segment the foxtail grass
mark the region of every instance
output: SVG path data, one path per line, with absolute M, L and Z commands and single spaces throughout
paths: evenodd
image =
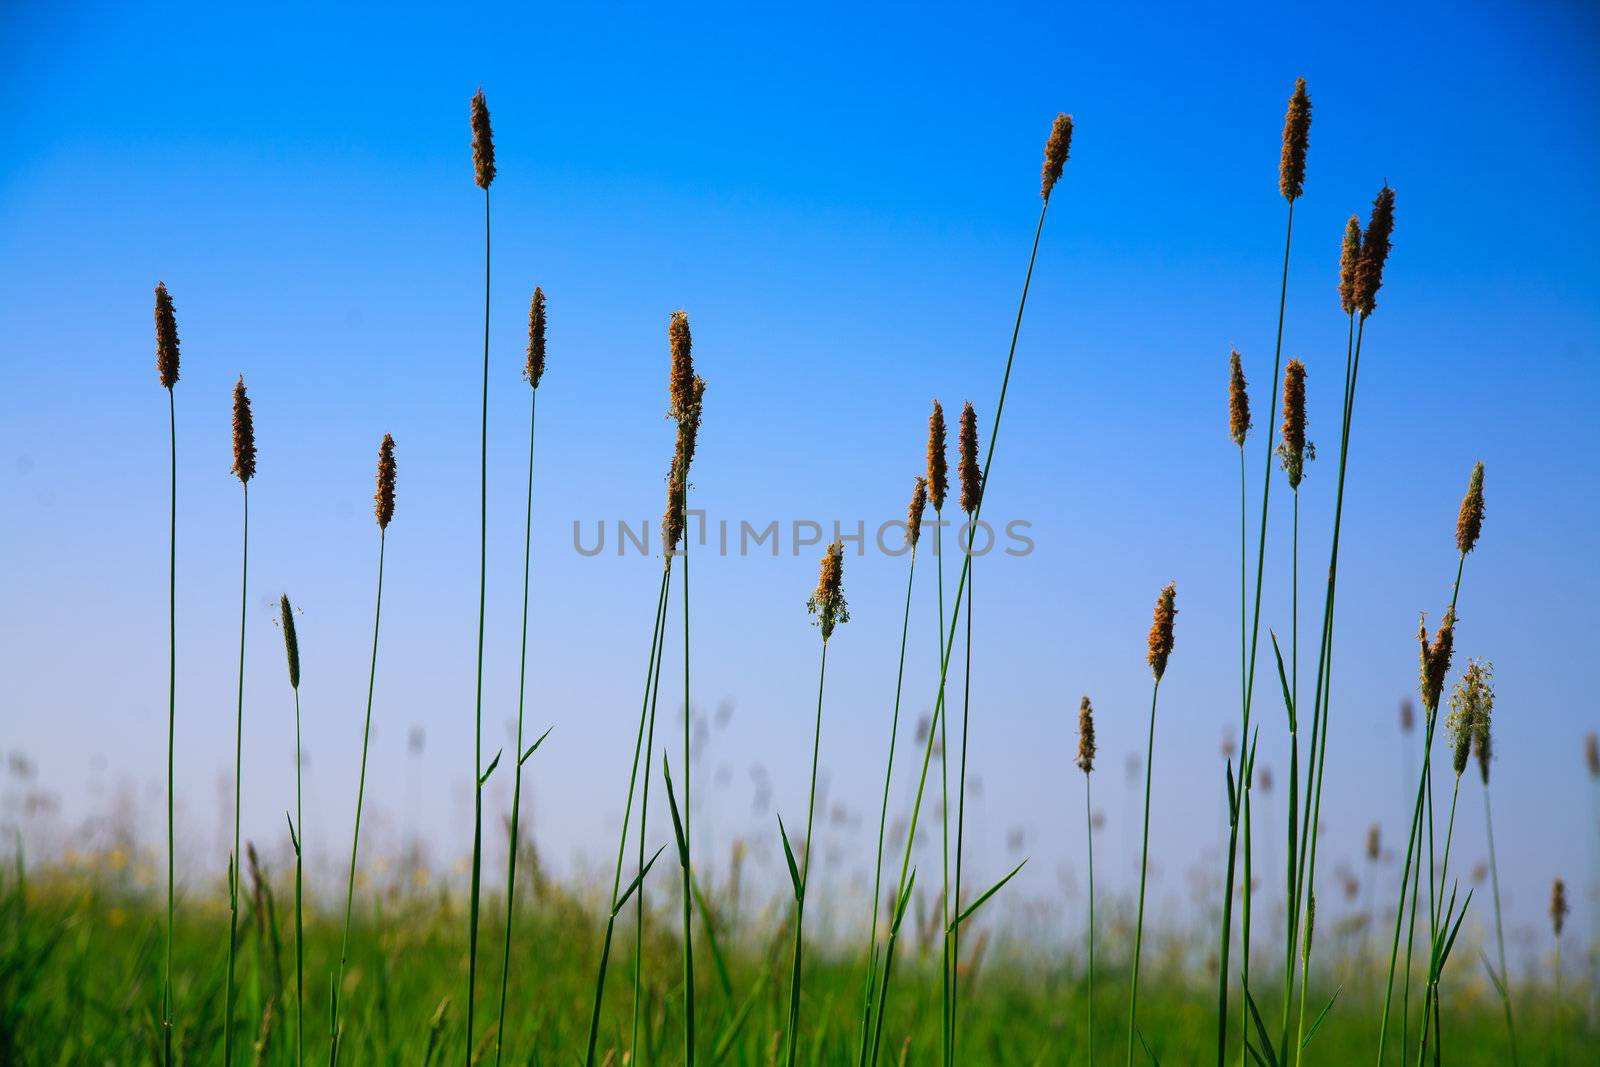
M 963 680 L 963 706 L 960 744 L 961 752 L 957 784 L 957 818 L 953 907 L 958 913 L 961 905 L 964 840 L 964 821 L 970 710 L 974 571 L 969 563 L 968 570 Z M 958 439 L 958 470 L 961 488 L 960 505 L 967 518 L 967 543 L 962 552 L 970 559 L 976 531 L 974 516 L 981 498 L 981 473 L 977 461 L 978 445 L 977 419 L 972 403 L 966 402 L 960 416 Z M 946 1064 L 956 1063 L 960 973 L 959 925 L 952 923 L 948 928 L 950 980 L 950 1005 Z
M 239 873 L 245 647 L 248 600 L 248 538 L 249 526 L 248 487 L 256 469 L 256 455 L 251 404 L 241 375 L 233 391 L 232 432 L 234 461 L 231 470 L 240 481 L 243 497 L 239 661 L 237 697 L 234 791 L 234 845 L 229 857 L 229 882 L 230 930 L 224 1000 L 224 1063 L 230 1067 L 234 1061 L 234 992 L 238 930 L 238 877 Z
M 490 117 L 481 87 L 471 101 L 475 184 L 484 191 L 484 305 L 482 402 L 480 426 L 480 564 L 475 697 L 474 764 L 474 829 L 469 908 L 469 940 L 465 1043 L 469 1061 L 474 1053 L 475 995 L 481 885 L 483 818 L 483 792 L 486 781 L 498 760 L 498 755 L 486 773 L 482 763 L 482 703 L 486 597 L 487 479 L 487 429 L 490 327 L 490 186 L 496 174 L 494 145 Z
M 942 559 L 942 509 L 948 489 L 947 428 L 942 405 L 935 399 L 929 421 L 927 464 L 930 501 L 935 509 L 935 539 L 938 647 L 943 648 L 945 632 L 945 610 Z M 930 741 L 937 732 L 940 770 L 941 888 L 940 892 L 941 930 L 948 931 L 951 915 L 951 900 L 949 842 L 949 792 L 948 769 L 949 754 L 945 715 L 936 714 L 937 722 L 930 724 Z M 948 1066 L 951 995 L 951 976 L 950 944 L 947 934 L 941 937 L 941 1024 L 940 1045 L 941 1065 Z
M 1565 1016 L 1563 1010 L 1562 979 L 1562 937 L 1568 909 L 1564 879 L 1556 878 L 1553 882 L 1549 912 L 1551 920 L 1554 946 L 1553 972 L 1554 976 L 1554 1011 L 1560 1054 L 1558 1062 L 1564 1065 L 1567 1061 Z
M 280 596 L 280 624 L 284 636 L 289 680 L 294 695 L 295 717 L 295 813 L 292 819 L 287 819 L 295 858 L 295 931 L 296 1009 L 295 1059 L 297 1067 L 304 1062 L 304 970 L 303 839 L 304 832 L 301 783 L 302 769 L 300 700 L 300 652 L 293 609 L 286 593 Z
M 1069 155 L 1074 123 L 1064 112 L 1056 117 L 1046 148 L 1041 185 L 1041 207 L 1003 374 L 981 477 L 982 488 L 987 487 L 1033 271 L 1052 192 L 1060 178 Z M 931 721 L 920 775 L 906 835 L 906 845 L 896 889 L 895 912 L 885 953 L 884 980 L 880 986 L 870 1062 L 875 1065 L 881 1055 L 884 1011 L 890 989 L 895 947 L 915 880 L 910 861 L 938 724 Z M 946 682 L 955 636 L 956 618 L 952 618 L 948 633 L 941 627 L 940 676 L 933 714 L 934 720 L 943 721 Z M 956 591 L 956 616 L 969 572 L 972 557 L 966 553 Z M 1020 865 L 968 908 L 965 914 L 969 915 L 1020 869 Z M 972 521 L 981 517 L 982 497 Z
M 1094 1021 L 1093 997 L 1095 962 L 1094 946 L 1095 942 L 1093 838 L 1093 822 L 1091 782 L 1096 752 L 1095 733 L 1092 704 L 1086 694 L 1081 700 L 1079 714 L 1079 740 L 1076 764 L 1084 775 L 1085 782 L 1086 844 L 1088 861 L 1088 926 L 1087 935 L 1088 963 L 1086 975 L 1087 993 L 1085 1009 L 1085 1025 L 1086 1061 L 1092 1064 L 1094 1060 L 1093 1047 Z
M 1495 917 L 1498 972 L 1490 969 L 1493 984 L 1501 1000 L 1506 1023 L 1510 1062 L 1516 1067 L 1519 1062 L 1510 991 L 1510 978 L 1506 963 L 1502 913 L 1490 798 L 1490 770 L 1492 759 L 1492 691 L 1489 707 L 1476 717 L 1473 724 L 1472 746 L 1479 766 L 1482 785 L 1486 834 Z M 1481 512 L 1482 466 L 1481 462 L 1475 469 L 1473 481 L 1477 490 L 1478 504 L 1474 521 L 1481 528 Z M 1472 531 L 1471 541 L 1476 542 L 1476 529 Z M 1458 525 L 1458 544 L 1461 539 Z M 1469 489 L 1469 501 L 1473 495 Z
M 807 603 L 807 609 L 821 633 L 822 643 L 806 828 L 800 863 L 796 865 L 792 847 L 780 820 L 780 829 L 796 902 L 794 939 L 786 1045 L 788 1067 L 794 1067 L 798 1052 L 803 968 L 803 925 L 809 875 L 809 860 L 814 832 L 814 818 L 824 689 L 828 645 L 837 625 L 850 621 L 848 607 L 842 593 L 842 543 L 835 539 L 824 555 L 817 589 Z
M 180 347 L 173 303 L 164 282 L 158 281 L 155 291 L 154 318 L 158 377 L 169 398 L 169 435 L 171 460 L 169 548 L 169 702 L 167 760 L 167 914 L 164 974 L 162 988 L 162 1021 L 163 1062 L 166 1067 L 173 1065 L 173 1038 L 175 1010 L 173 986 L 173 937 L 175 926 L 175 838 L 174 815 L 176 648 L 176 438 L 174 387 L 179 379 Z
M 1145 762 L 1145 790 L 1139 888 L 1130 984 L 1126 1063 L 1132 1067 L 1136 1034 L 1143 1041 L 1137 1030 L 1137 1012 L 1146 885 L 1156 711 L 1160 685 L 1174 644 L 1175 604 L 1175 586 L 1169 582 L 1158 597 L 1148 638 L 1147 661 L 1154 677 Z
M 508 866 L 499 1012 L 495 1033 L 495 1060 L 497 1067 L 502 1063 L 505 1032 L 515 900 L 516 870 L 519 847 L 520 796 L 524 765 L 543 741 L 548 732 L 525 750 L 523 746 L 525 698 L 527 673 L 527 641 L 531 568 L 531 528 L 533 511 L 534 455 L 537 391 L 545 367 L 546 347 L 546 324 L 545 297 L 541 288 L 536 288 L 531 300 L 529 320 L 529 337 L 524 375 L 530 386 L 530 408 L 528 466 L 524 539 L 524 561 L 517 717 L 513 795 L 509 826 Z
M 330 1067 L 337 1064 L 342 1034 L 341 1026 L 342 988 L 348 957 L 361 817 L 364 798 L 364 787 L 369 745 L 378 651 L 387 528 L 394 516 L 396 471 L 393 437 L 386 433 L 380 447 L 377 471 L 377 487 L 374 499 L 374 511 L 380 534 L 372 648 L 361 754 L 343 930 L 338 968 L 330 990 Z

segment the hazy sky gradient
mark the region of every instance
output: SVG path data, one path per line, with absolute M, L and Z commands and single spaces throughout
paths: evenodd
M 229 477 L 229 388 L 244 373 L 258 419 L 246 696 L 245 835 L 279 850 L 292 786 L 292 719 L 274 603 L 285 589 L 301 609 L 309 847 L 333 865 L 353 811 L 377 541 L 369 500 L 377 442 L 394 433 L 399 465 L 369 779 L 373 857 L 415 827 L 446 870 L 470 848 L 483 195 L 473 187 L 466 102 L 481 82 L 497 129 L 485 725 L 491 755 L 514 720 L 528 392 L 519 377 L 532 286 L 549 294 L 549 367 L 540 392 L 528 730 L 557 729 L 530 765 L 527 823 L 557 870 L 601 870 L 614 846 L 660 560 L 574 552 L 572 524 L 655 519 L 664 503 L 667 314 L 688 308 L 708 393 L 693 495 L 715 520 L 881 522 L 901 515 L 921 459 L 930 399 L 977 404 L 986 442 L 1038 201 L 1037 171 L 1052 116 L 1072 111 L 1078 133 L 1045 230 L 984 514 L 1032 522 L 1033 554 L 977 562 L 969 831 L 975 884 L 1030 854 L 1013 901 L 1056 899 L 1083 873 L 1082 781 L 1070 765 L 1080 693 L 1099 709 L 1103 880 L 1128 888 L 1138 812 L 1124 760 L 1143 745 L 1149 683 L 1143 643 L 1157 589 L 1178 583 L 1177 645 L 1162 693 L 1152 827 L 1157 915 L 1200 919 L 1193 871 L 1214 872 L 1223 835 L 1222 741 L 1238 720 L 1238 456 L 1225 431 L 1226 355 L 1238 346 L 1255 395 L 1249 495 L 1258 500 L 1285 212 L 1276 177 L 1283 107 L 1298 74 L 1315 103 L 1306 195 L 1297 208 L 1284 351 L 1309 365 L 1310 435 L 1322 450 L 1302 489 L 1301 691 L 1310 691 L 1330 526 L 1345 326 L 1334 292 L 1340 228 L 1388 180 L 1399 191 L 1395 249 L 1364 348 L 1346 504 L 1321 876 L 1326 901 L 1374 819 L 1400 853 L 1413 781 L 1395 707 L 1415 690 L 1417 612 L 1436 620 L 1450 597 L 1455 512 L 1474 460 L 1487 462 L 1488 521 L 1464 578 L 1457 655 L 1493 658 L 1499 689 L 1494 797 L 1504 894 L 1518 930 L 1539 931 L 1551 877 L 1595 882 L 1598 795 L 1582 771 L 1582 735 L 1600 725 L 1589 670 L 1597 507 L 1590 451 L 1600 343 L 1596 123 L 1600 21 L 1586 4 L 1269 6 L 1196 16 L 1041 8 L 757 11 L 634 8 L 342 13 L 280 5 L 253 13 L 19 3 L 0 13 L 0 305 L 7 384 L 0 394 L 0 667 L 6 678 L 0 749 L 25 752 L 62 802 L 61 832 L 115 807 L 154 842 L 161 828 L 166 698 L 167 411 L 152 361 L 151 287 L 171 287 L 184 343 L 179 419 L 180 842 L 194 878 L 225 871 L 237 650 L 239 485 Z M 692 569 L 697 851 L 720 867 L 736 834 L 777 874 L 773 810 L 802 822 L 819 638 L 804 613 L 821 546 L 790 552 L 697 560 Z M 907 562 L 870 553 L 844 564 L 852 620 L 833 641 L 822 744 L 827 878 L 857 883 L 868 875 Z M 1275 464 L 1257 720 L 1275 791 L 1263 796 L 1257 866 L 1270 886 L 1281 858 L 1286 733 L 1265 631 L 1289 638 L 1289 496 Z M 936 688 L 933 558 L 920 560 L 893 811 L 907 809 L 918 751 L 909 739 Z M 1476 772 L 1463 781 L 1456 853 L 1463 876 L 1485 855 Z M 675 622 L 663 691 L 682 693 Z M 512 777 L 502 768 L 489 790 L 503 811 Z M 659 731 L 677 740 L 676 697 Z

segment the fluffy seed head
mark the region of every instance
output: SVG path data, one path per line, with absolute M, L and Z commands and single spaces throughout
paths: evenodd
M 947 436 L 942 405 L 935 399 L 929 421 L 929 434 L 927 452 L 927 481 L 930 501 L 937 512 L 941 512 L 948 490 Z
M 1353 214 L 1348 220 L 1343 237 L 1340 260 L 1340 279 L 1339 288 L 1342 310 L 1347 314 L 1354 314 L 1358 305 L 1358 276 L 1362 253 L 1362 234 L 1358 216 Z
M 1568 911 L 1564 881 L 1557 877 L 1553 882 L 1550 906 L 1550 914 L 1554 936 L 1559 939 L 1564 929 L 1565 921 Z
M 830 638 L 837 624 L 849 622 L 849 613 L 845 599 L 842 594 L 842 541 L 836 539 L 827 549 L 822 560 L 819 580 L 816 590 L 807 602 L 807 612 L 815 617 L 815 624 L 820 627 L 824 643 Z
M 908 509 L 908 523 L 907 536 L 910 544 L 914 550 L 920 538 L 921 528 L 928 498 L 926 478 L 918 476 L 915 481 L 913 494 Z
M 1252 423 L 1245 377 L 1242 370 L 1242 359 L 1237 350 L 1232 350 L 1230 355 L 1229 390 L 1228 394 L 1229 408 L 1229 426 L 1230 436 L 1234 443 L 1242 448 Z
M 981 502 L 982 488 L 982 474 L 978 461 L 978 433 L 976 415 L 971 402 L 965 402 L 960 419 L 958 438 L 959 461 L 958 469 L 961 485 L 961 508 L 970 515 L 978 510 Z
M 1153 622 L 1149 632 L 1147 660 L 1158 683 L 1161 679 L 1174 644 L 1174 623 L 1177 612 L 1175 605 L 1175 583 L 1169 583 L 1159 594 L 1154 611 Z
M 669 375 L 670 415 L 681 420 L 693 401 L 693 386 L 695 378 L 692 356 L 692 337 L 686 311 L 680 310 L 672 312 L 669 325 L 670 370 Z
M 493 138 L 489 112 L 484 94 L 480 87 L 471 102 L 471 126 L 473 137 L 472 143 L 476 185 L 487 191 L 496 175 Z
M 1042 175 L 1041 196 L 1047 201 L 1055 184 L 1060 178 L 1069 155 L 1073 131 L 1073 121 L 1070 115 L 1059 113 L 1053 124 L 1046 147 Z
M 173 303 L 164 282 L 158 282 L 155 291 L 155 326 L 157 354 L 157 367 L 161 385 L 170 390 L 179 379 L 179 341 Z
M 1421 648 L 1420 659 L 1420 690 L 1425 710 L 1437 711 L 1445 679 L 1448 673 L 1453 651 L 1453 631 L 1456 620 L 1453 606 L 1447 611 L 1431 645 L 1428 643 L 1425 613 L 1421 618 L 1418 635 Z
M 1380 824 L 1372 822 L 1367 832 L 1365 853 L 1368 860 L 1374 862 L 1378 860 L 1381 854 L 1381 833 Z
M 1470 478 L 1469 487 L 1462 501 L 1459 513 L 1456 534 L 1456 542 L 1459 552 L 1464 555 L 1472 550 L 1479 539 L 1484 515 L 1484 498 L 1483 491 L 1484 467 L 1481 461 L 1475 464 Z
M 1285 121 L 1280 162 L 1280 193 L 1291 202 L 1302 196 L 1311 117 L 1311 106 L 1304 77 L 1297 79 L 1295 88 L 1288 105 Z
M 1593 732 L 1586 734 L 1585 745 L 1585 760 L 1588 771 L 1592 778 L 1600 779 L 1600 736 Z
M 377 469 L 377 489 L 375 495 L 375 514 L 378 525 L 385 531 L 393 516 L 395 505 L 395 488 L 396 466 L 394 456 L 394 443 L 391 435 L 385 434 L 381 444 Z
M 1392 246 L 1391 239 L 1394 226 L 1395 193 L 1389 186 L 1385 185 L 1374 201 L 1368 224 L 1362 239 L 1360 260 L 1356 274 L 1356 305 L 1363 318 L 1371 315 L 1376 306 L 1376 296 L 1381 287 L 1384 267 Z
M 256 452 L 251 404 L 241 375 L 233 390 L 232 434 L 234 459 L 231 471 L 246 485 L 256 471 Z
M 1491 662 L 1474 658 L 1468 664 L 1451 695 L 1451 714 L 1446 726 L 1451 730 L 1458 750 L 1457 763 L 1465 763 L 1459 752 L 1460 746 L 1468 740 L 1475 752 L 1484 784 L 1488 784 L 1490 763 L 1492 759 L 1491 736 L 1491 720 L 1495 697 L 1492 684 L 1494 667 Z M 1464 768 L 1458 766 L 1457 775 Z
M 1078 767 L 1086 774 L 1092 773 L 1096 750 L 1093 711 L 1090 700 L 1086 695 L 1081 698 L 1078 720 L 1079 732 L 1078 754 L 1076 761 Z
M 1305 460 L 1307 456 L 1305 392 L 1306 371 L 1303 362 L 1297 359 L 1290 359 L 1286 367 L 1283 387 L 1282 410 L 1282 439 L 1279 450 L 1282 464 L 1292 489 L 1297 489 L 1303 477 Z
M 524 377 L 534 389 L 538 388 L 545 368 L 546 346 L 546 320 L 545 297 L 541 287 L 536 287 L 532 296 L 529 315 L 528 343 Z
M 663 516 L 662 535 L 665 556 L 668 566 L 681 541 L 685 526 L 684 497 L 684 482 L 680 474 L 676 459 L 669 473 L 668 482 L 667 505 Z
M 280 599 L 281 625 L 285 640 L 289 677 L 292 688 L 297 690 L 300 680 L 300 663 L 298 643 L 293 612 L 290 601 L 286 594 L 281 594 Z

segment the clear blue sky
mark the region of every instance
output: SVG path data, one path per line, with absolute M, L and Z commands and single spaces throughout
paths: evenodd
M 1074 151 L 1046 228 L 985 514 L 1033 522 L 1034 554 L 979 561 L 971 763 L 975 878 L 999 874 L 1014 829 L 1031 857 L 1016 899 L 1055 899 L 1082 872 L 1081 783 L 1070 761 L 1081 692 L 1099 707 L 1105 879 L 1126 888 L 1135 808 L 1123 760 L 1142 746 L 1148 683 L 1143 642 L 1156 589 L 1175 579 L 1181 613 L 1160 716 L 1153 832 L 1164 917 L 1192 916 L 1191 867 L 1216 864 L 1223 804 L 1219 744 L 1237 715 L 1237 454 L 1226 436 L 1224 389 L 1229 345 L 1243 351 L 1258 413 L 1249 475 L 1256 497 L 1286 207 L 1275 189 L 1282 114 L 1295 75 L 1307 76 L 1315 107 L 1306 195 L 1297 212 L 1285 348 L 1310 366 L 1311 437 L 1324 449 L 1303 487 L 1303 643 L 1310 649 L 1326 557 L 1344 335 L 1334 287 L 1341 224 L 1388 180 L 1399 191 L 1396 243 L 1362 366 L 1347 504 L 1326 812 L 1325 893 L 1373 820 L 1403 838 L 1398 700 L 1414 692 L 1416 615 L 1448 600 L 1455 511 L 1474 459 L 1488 464 L 1488 522 L 1464 579 L 1458 654 L 1493 658 L 1500 689 L 1495 797 L 1508 902 L 1520 927 L 1537 928 L 1551 877 L 1593 881 L 1596 798 L 1582 772 L 1581 736 L 1600 724 L 1587 671 L 1597 508 L 1590 455 L 1600 342 L 1596 125 L 1600 21 L 1586 4 L 1266 6 L 1197 15 L 1021 8 L 571 10 L 258 10 L 11 3 L 0 16 L 0 310 L 7 385 L 0 393 L 0 668 L 6 679 L 0 748 L 27 753 L 62 804 L 60 834 L 113 807 L 156 838 L 165 743 L 166 407 L 152 362 L 151 286 L 166 279 L 180 326 L 180 829 L 191 871 L 221 877 L 231 769 L 240 490 L 229 476 L 228 389 L 242 371 L 256 404 L 244 825 L 247 835 L 278 849 L 291 785 L 292 718 L 273 603 L 286 589 L 301 608 L 311 848 L 331 865 L 352 814 L 376 541 L 369 500 L 377 439 L 393 432 L 400 466 L 372 752 L 373 856 L 416 826 L 446 869 L 469 841 L 483 215 L 468 152 L 467 99 L 483 84 L 497 131 L 486 726 L 494 748 L 514 715 L 527 389 L 519 379 L 529 292 L 549 293 L 550 365 L 541 390 L 529 727 L 558 726 L 532 768 L 529 820 L 558 870 L 598 870 L 614 840 L 659 561 L 577 555 L 571 525 L 657 516 L 672 442 L 665 411 L 667 313 L 687 307 L 710 388 L 694 487 L 713 518 L 880 522 L 900 513 L 920 463 L 929 400 L 977 404 L 986 437 L 1034 218 L 1041 146 L 1058 109 L 1076 115 Z M 801 821 L 818 639 L 803 610 L 820 550 L 710 559 L 694 567 L 694 706 L 707 731 L 695 786 L 701 855 L 721 864 L 736 833 L 776 872 L 772 812 L 754 803 L 763 775 L 788 822 Z M 845 562 L 853 618 L 834 641 L 823 740 L 828 878 L 860 880 L 887 731 L 906 562 L 871 554 Z M 905 717 L 925 715 L 935 682 L 932 567 L 919 572 Z M 1287 508 L 1274 507 L 1264 625 L 1289 633 Z M 1277 777 L 1264 864 L 1281 857 L 1283 717 L 1266 702 L 1262 759 Z M 1462 871 L 1484 854 L 1476 778 L 1463 786 Z

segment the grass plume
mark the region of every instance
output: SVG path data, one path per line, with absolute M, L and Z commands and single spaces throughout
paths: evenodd
M 1292 203 L 1303 194 L 1312 107 L 1307 91 L 1305 78 L 1297 78 L 1286 112 L 1280 161 L 1279 187 L 1281 195 Z
M 169 704 L 167 739 L 167 907 L 161 1025 L 164 1066 L 171 1067 L 174 1061 L 173 1039 L 174 1033 L 173 951 L 175 922 L 175 713 L 176 676 L 176 436 L 174 388 L 179 378 L 180 345 L 173 302 L 163 280 L 158 282 L 154 294 L 154 316 L 157 370 L 161 385 L 169 394 L 170 482 L 169 569 Z
M 241 375 L 235 385 L 232 397 L 232 415 L 233 473 L 242 485 L 243 515 L 239 647 L 234 788 L 234 843 L 229 859 L 230 934 L 228 944 L 228 960 L 223 1004 L 224 1020 L 224 1064 L 234 1063 L 234 997 L 238 932 L 238 876 L 242 787 L 242 751 L 246 625 L 248 614 L 248 542 L 249 520 L 248 495 L 249 482 L 256 470 L 256 451 L 251 404 Z
M 304 933 L 303 834 L 301 725 L 299 692 L 301 673 L 300 653 L 294 611 L 286 592 L 280 596 L 280 625 L 284 638 L 289 682 L 294 695 L 295 715 L 295 814 L 289 825 L 295 858 L 295 927 L 296 1005 L 295 1059 L 297 1066 L 303 1064 L 305 1023 L 304 1006 Z
M 1147 660 L 1154 678 L 1145 761 L 1145 790 L 1138 901 L 1130 989 L 1126 1063 L 1132 1067 L 1137 1029 L 1137 1012 L 1148 860 L 1149 830 L 1157 699 L 1160 685 L 1174 645 L 1175 603 L 1175 584 L 1169 583 L 1158 596 L 1148 637 Z

